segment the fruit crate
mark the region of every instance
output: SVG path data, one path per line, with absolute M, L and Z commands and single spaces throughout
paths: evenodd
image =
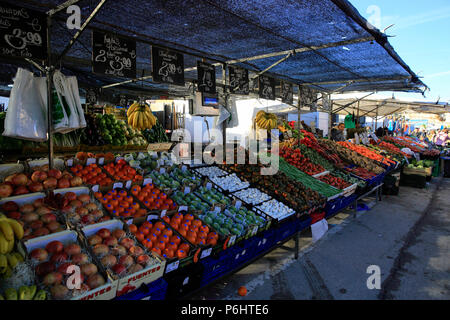
M 203 177 L 209 178 L 212 176 L 218 177 L 222 177 L 228 175 L 229 173 L 227 172 L 215 165 L 203 165 L 205 166 L 197 167 L 191 167 L 196 173 Z M 214 175 L 208 175 L 200 173 L 205 169 L 203 168 L 216 168 L 218 174 Z M 221 171 L 223 172 L 220 172 Z
M 229 253 L 232 266 L 231 265 L 231 269 L 234 269 L 240 266 L 246 262 L 252 259 L 256 254 L 256 250 L 255 246 L 258 239 L 254 237 L 248 239 L 243 241 L 231 248 L 232 252 Z
M 255 256 L 267 251 L 272 248 L 275 244 L 277 235 L 276 234 L 276 229 L 274 228 L 270 228 L 261 234 L 255 237 L 254 240 L 254 254 Z
M 88 262 L 92 263 L 96 266 L 99 273 L 103 278 L 106 283 L 88 291 L 83 292 L 77 296 L 74 291 L 70 292 L 70 290 L 64 297 L 64 299 L 77 300 L 109 300 L 115 297 L 117 289 L 117 283 L 108 274 L 101 264 L 98 263 L 86 246 L 80 234 L 75 231 L 68 230 L 59 233 L 48 235 L 43 237 L 37 238 L 21 243 L 22 249 L 28 256 L 28 260 L 33 269 L 38 267 L 37 261 L 32 259 L 30 254 L 34 250 L 39 248 L 44 249 L 51 241 L 58 241 L 65 245 L 73 243 L 79 245 L 81 248 L 81 252 L 87 255 Z M 37 283 L 39 288 L 47 291 L 49 296 L 51 296 L 48 287 L 44 286 L 37 275 L 35 283 Z M 56 269 L 60 267 L 63 263 L 58 263 L 52 268 Z M 42 262 L 45 263 L 48 259 Z M 65 283 L 64 278 L 62 283 Z
M 133 190 L 136 190 L 137 186 L 133 186 L 130 190 L 130 196 L 132 196 L 135 202 L 139 204 L 141 208 L 147 210 L 148 214 L 155 214 L 161 217 L 165 215 L 169 215 L 173 214 L 177 212 L 179 207 L 175 202 L 170 196 L 172 193 L 171 189 L 167 192 L 162 192 L 162 190 L 158 188 L 163 195 L 167 198 L 171 200 L 174 205 L 172 208 L 168 209 L 151 209 L 147 206 L 151 204 L 146 201 L 142 201 L 135 195 L 134 194 Z
M 162 278 L 161 278 L 149 284 L 143 284 L 137 289 L 131 292 L 116 298 L 113 300 L 164 300 L 166 295 L 168 285 L 166 281 Z
M 166 300 L 177 300 L 181 297 L 200 288 L 203 275 L 204 267 L 203 262 L 188 265 L 173 272 L 164 275 L 164 279 L 168 285 L 166 295 Z
M 230 249 L 231 250 L 226 250 L 221 252 L 218 256 L 214 257 L 209 257 L 201 261 L 202 266 L 203 265 L 204 269 L 202 279 L 201 277 L 200 288 L 208 284 L 232 270 L 234 266 L 232 262 L 234 250 Z
M 298 231 L 300 223 L 300 219 L 294 219 L 280 224 L 274 228 L 275 234 L 275 243 L 285 241 L 285 240 L 293 235 Z
M 40 208 L 34 206 L 34 211 L 32 212 L 39 216 L 35 220 L 31 220 L 24 225 L 24 237 L 21 241 L 26 241 L 32 239 L 40 238 L 47 235 L 60 233 L 68 229 L 68 225 L 64 215 L 60 211 L 55 209 L 51 209 L 46 213 L 50 214 L 54 214 L 56 217 L 56 221 L 59 225 L 62 230 L 51 233 L 51 229 L 47 228 L 48 224 L 52 221 L 46 222 L 42 220 L 44 213 L 37 212 Z M 7 212 L 3 207 L 3 203 L 4 204 L 11 201 L 16 203 L 16 205 L 20 207 L 24 205 L 33 205 L 34 201 L 45 198 L 47 194 L 43 193 L 32 193 L 4 198 L 0 199 L 0 212 L 2 212 L 9 217 L 14 219 L 20 221 L 25 218 L 25 214 L 18 216 L 12 216 L 12 214 Z M 35 223 L 40 220 L 42 224 Z M 14 210 L 17 212 L 18 210 Z
M 299 232 L 309 227 L 310 227 L 312 219 L 310 216 L 311 215 L 304 215 L 299 218 L 298 229 Z
M 117 285 L 117 291 L 116 296 L 120 296 L 136 289 L 143 283 L 148 284 L 162 277 L 166 266 L 166 260 L 157 255 L 152 252 L 148 252 L 147 249 L 140 244 L 122 221 L 114 219 L 112 220 L 85 227 L 81 229 L 81 237 L 94 260 L 103 265 L 101 261 L 101 256 L 95 256 L 93 247 L 89 243 L 88 239 L 102 229 L 107 229 L 111 232 L 117 229 L 125 231 L 125 236 L 118 240 L 120 244 L 126 237 L 132 241 L 126 241 L 130 247 L 137 247 L 143 250 L 143 254 L 138 257 L 147 256 L 149 257 L 144 267 L 135 272 L 127 272 L 127 274 L 119 276 L 114 273 L 110 267 L 105 268 L 107 272 Z M 119 254 L 119 261 L 123 255 Z
M 316 212 L 312 214 L 311 215 L 311 225 L 316 223 L 317 222 L 324 219 L 326 214 L 326 212 L 324 211 L 322 212 Z

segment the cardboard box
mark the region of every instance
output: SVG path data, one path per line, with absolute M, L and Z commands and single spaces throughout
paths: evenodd
M 110 300 L 115 297 L 117 288 L 117 284 L 110 279 L 102 266 L 95 262 L 95 260 L 89 253 L 91 261 L 96 264 L 100 274 L 103 276 L 106 282 L 104 285 L 72 298 L 70 300 Z M 41 237 L 29 240 L 24 243 L 24 247 L 28 253 L 37 248 L 43 248 L 49 243 L 56 240 L 60 241 L 65 245 L 69 243 L 75 243 L 79 244 L 82 248 L 89 252 L 86 248 L 82 241 L 79 240 L 77 232 L 69 230 L 61 232 Z
M 115 275 L 111 274 L 111 277 L 115 279 L 116 291 L 117 296 L 127 293 L 136 289 L 143 284 L 148 284 L 162 277 L 164 272 L 166 261 L 150 252 L 147 251 L 137 240 L 133 238 L 135 241 L 135 245 L 142 247 L 147 254 L 152 256 L 155 263 L 150 265 L 138 272 L 119 278 Z M 86 239 L 97 232 L 99 229 L 105 228 L 112 231 L 119 228 L 124 230 L 124 222 L 114 219 L 112 220 L 84 227 L 82 231 L 86 238 Z

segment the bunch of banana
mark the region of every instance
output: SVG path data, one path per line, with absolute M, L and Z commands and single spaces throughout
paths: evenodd
M 5 297 L 4 298 L 1 294 L 0 296 L 0 300 L 13 300 L 46 300 L 47 296 L 46 292 L 42 289 L 38 291 L 37 290 L 37 286 L 34 285 L 30 286 L 21 286 L 18 291 L 17 289 L 11 288 L 6 289 L 4 293 Z
M 0 254 L 0 275 L 5 279 L 9 278 L 12 274 L 12 270 L 16 267 L 17 264 L 24 261 L 24 257 L 18 252 L 9 252 L 11 253 L 4 254 Z
M 13 250 L 15 237 L 19 240 L 23 238 L 24 232 L 22 225 L 17 221 L 13 219 L 8 218 L 4 215 L 0 213 L 0 254 L 5 254 L 10 252 Z
M 136 102 L 130 106 L 127 112 L 128 124 L 132 127 L 139 130 L 150 129 L 155 125 L 157 120 L 155 116 L 153 115 L 149 106 L 145 104 L 140 104 Z
M 255 118 L 257 126 L 262 129 L 271 130 L 277 128 L 277 119 L 276 115 L 268 113 L 265 112 L 261 110 L 257 114 Z

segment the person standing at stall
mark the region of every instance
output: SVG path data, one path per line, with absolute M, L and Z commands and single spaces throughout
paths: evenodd
M 443 147 L 450 143 L 450 138 L 448 134 L 448 129 L 446 128 L 443 130 L 437 135 L 435 144 L 438 146 Z
M 345 137 L 344 133 L 345 127 L 344 123 L 340 123 L 337 127 L 331 129 L 331 139 L 337 142 L 341 141 L 345 141 Z

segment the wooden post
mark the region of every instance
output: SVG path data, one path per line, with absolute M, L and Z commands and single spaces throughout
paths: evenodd
M 53 141 L 53 135 L 52 137 L 53 132 L 52 101 L 52 82 L 53 70 L 51 54 L 51 37 L 50 39 L 51 33 L 51 18 L 49 15 L 47 18 L 47 31 L 46 29 L 47 37 L 47 54 L 48 54 L 46 70 L 47 94 L 47 109 L 48 115 L 47 113 L 48 129 L 48 151 L 49 165 L 49 169 L 53 169 L 53 158 L 54 154 Z

